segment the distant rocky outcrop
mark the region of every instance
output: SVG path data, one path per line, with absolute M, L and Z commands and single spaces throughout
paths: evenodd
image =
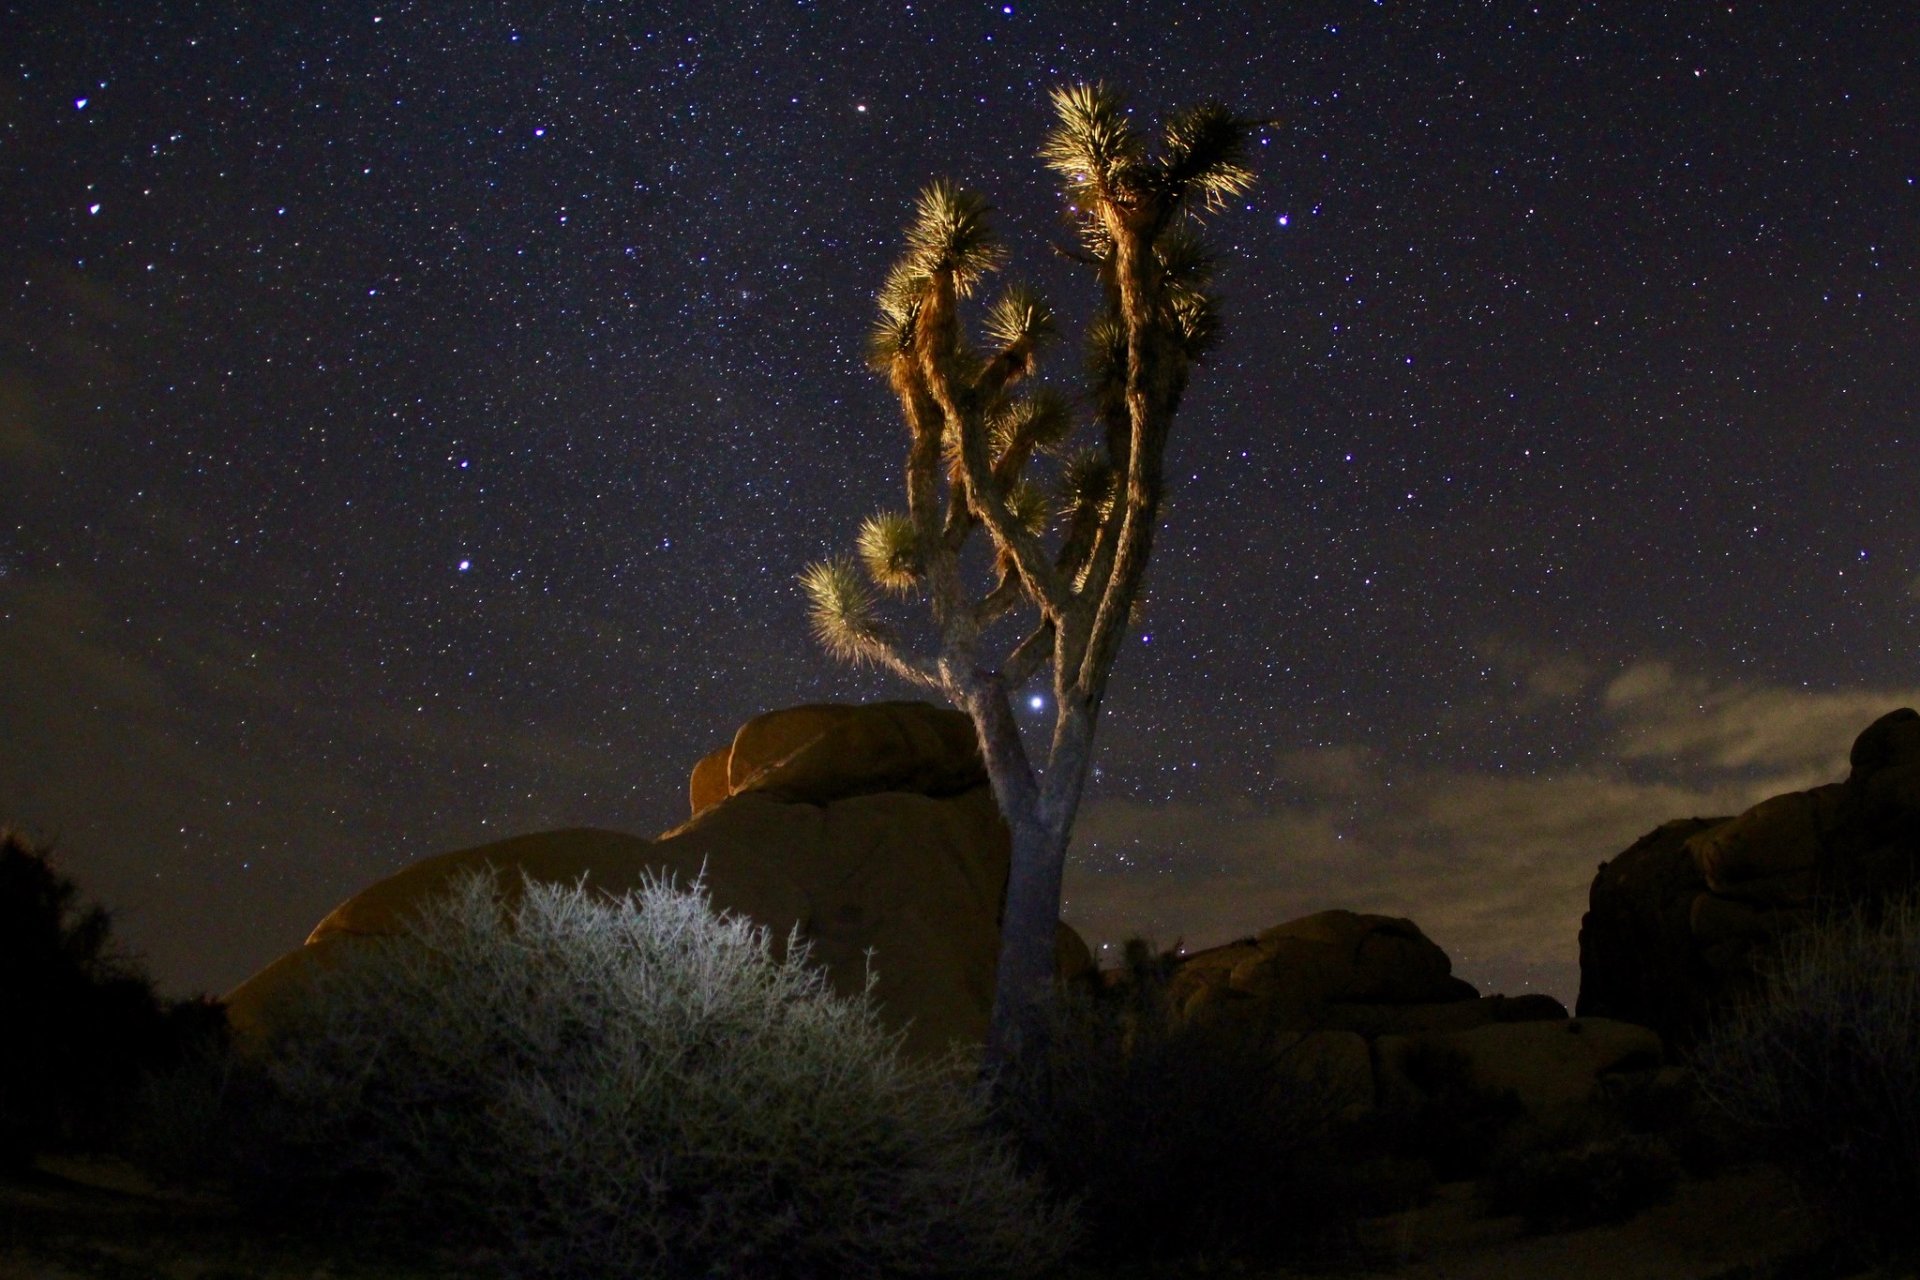
M 877 1002 L 886 1021 L 905 1028 L 907 1049 L 925 1055 L 984 1039 L 998 952 L 998 916 L 1009 866 L 1009 837 L 991 796 L 970 721 L 959 712 L 906 702 L 858 706 L 804 706 L 757 716 L 692 771 L 692 819 L 654 840 L 610 831 L 581 829 L 541 833 L 427 858 L 361 891 L 320 921 L 304 947 L 265 969 L 226 998 L 237 1025 L 259 1025 L 277 994 L 358 937 L 392 933 L 408 910 L 466 868 L 496 867 L 512 885 L 522 873 L 537 881 L 587 883 L 614 894 L 630 889 L 649 873 L 668 872 L 684 882 L 703 875 L 716 906 L 743 914 L 768 927 L 780 945 L 796 928 L 842 992 L 862 990 L 871 952 Z M 1091 976 L 1094 964 L 1085 943 L 1063 923 L 1057 947 L 1061 972 L 1068 977 Z
M 1623 1072 L 1652 1071 L 1662 1063 L 1659 1037 L 1645 1028 L 1606 1019 L 1569 1019 L 1565 1007 L 1547 995 L 1484 996 L 1453 974 L 1447 954 L 1410 920 L 1332 909 L 1272 927 L 1251 938 L 1179 957 L 1166 983 L 1171 1015 L 1233 1031 L 1264 1035 L 1289 1068 L 1332 1088 L 1342 1103 L 1358 1109 L 1412 1105 L 1421 1091 L 1416 1061 L 1444 1055 L 1474 1087 L 1493 1093 L 1510 1092 L 1523 1110 L 1541 1117 L 1584 1104 L 1601 1080 Z
M 1819 911 L 1875 901 L 1920 886 L 1920 713 L 1904 708 L 1880 717 L 1859 735 L 1850 754 L 1850 773 L 1845 781 L 1770 798 L 1734 817 L 1669 821 L 1599 868 L 1580 933 L 1581 986 L 1578 1013 L 1625 1019 L 1655 1028 L 1673 1045 L 1689 1044 L 1712 1014 L 1753 985 L 1757 963 L 1782 934 L 1803 925 Z

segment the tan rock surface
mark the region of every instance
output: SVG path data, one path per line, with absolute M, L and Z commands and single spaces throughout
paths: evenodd
M 803 707 L 759 717 L 738 731 L 731 746 L 700 761 L 689 788 L 695 817 L 657 840 L 590 828 L 540 833 L 429 857 L 361 891 L 320 921 L 304 948 L 259 973 L 227 997 L 236 1024 L 257 1024 L 275 992 L 300 981 L 334 947 L 355 937 L 393 933 L 409 909 L 464 870 L 495 867 L 511 892 L 520 879 L 588 884 L 615 895 L 637 887 L 648 874 L 669 874 L 684 884 L 703 877 L 716 907 L 746 915 L 769 929 L 778 948 L 796 931 L 843 993 L 863 990 L 871 951 L 876 997 L 889 1024 L 905 1027 L 909 1051 L 934 1055 L 954 1041 L 977 1043 L 984 1037 L 998 953 L 997 917 L 1008 869 L 1008 837 L 986 784 L 965 716 L 920 704 L 892 703 L 869 707 Z M 1084 941 L 1063 923 L 1056 946 L 1063 974 L 1086 975 L 1094 965 Z M 723 762 L 728 795 L 716 799 Z
M 1280 1029 L 1307 1030 L 1335 1026 L 1326 1013 L 1329 1007 L 1371 1005 L 1393 1008 L 1409 1005 L 1471 1002 L 1478 994 L 1471 986 L 1450 975 L 1450 959 L 1408 919 L 1333 909 L 1274 926 L 1252 938 L 1191 954 L 1180 959 L 1168 985 L 1173 1008 L 1189 1018 L 1220 1019 Z M 1350 1016 L 1336 1025 L 1360 1021 Z
M 1731 821 L 1691 837 L 1686 848 L 1711 890 L 1737 894 L 1743 885 L 1767 881 L 1802 884 L 1811 892 L 1811 873 L 1821 860 L 1826 841 L 1839 819 L 1845 789 L 1840 783 L 1776 796 L 1750 808 Z
M 953 794 L 986 784 L 986 774 L 971 721 L 960 712 L 915 702 L 890 702 L 859 706 L 811 705 L 770 712 L 746 723 L 735 735 L 728 758 L 727 779 L 730 796 L 756 790 L 795 802 L 824 803 L 856 794 L 900 791 L 932 796 Z

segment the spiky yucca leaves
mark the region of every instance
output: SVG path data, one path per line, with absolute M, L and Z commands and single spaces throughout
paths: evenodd
M 893 594 L 904 595 L 916 589 L 924 574 L 918 549 L 916 533 L 911 518 L 901 512 L 885 511 L 867 517 L 860 529 L 856 545 L 859 558 L 869 577 L 878 588 Z
M 810 622 L 817 640 L 832 657 L 853 663 L 879 660 L 876 650 L 884 646 L 887 637 L 877 618 L 873 591 L 852 558 L 840 557 L 812 564 L 800 575 L 800 584 L 809 601 Z
M 1016 284 L 1009 287 L 995 302 L 985 317 L 983 328 L 985 335 L 1002 349 L 1036 350 L 1054 335 L 1055 323 L 1053 312 L 1035 290 L 1022 284 Z
M 896 361 L 909 357 L 929 281 L 928 275 L 913 260 L 902 260 L 890 269 L 877 300 L 877 315 L 867 343 L 867 364 L 877 372 L 892 373 Z
M 1213 295 L 1205 293 L 1175 295 L 1169 299 L 1172 327 L 1182 355 L 1187 361 L 1198 363 L 1211 347 L 1218 333 L 1218 302 Z
M 1051 521 L 1052 510 L 1048 495 L 1042 487 L 1030 480 L 1020 479 L 1006 492 L 1006 502 L 1015 521 L 1029 533 L 1037 536 L 1045 531 Z
M 1197 229 L 1190 224 L 1176 223 L 1158 235 L 1153 247 L 1155 259 L 1159 265 L 1164 287 L 1171 292 L 1204 292 L 1211 284 L 1217 256 Z
M 918 198 L 915 217 L 907 232 L 908 252 L 902 264 L 927 278 L 944 271 L 951 271 L 956 295 L 964 297 L 986 275 L 1000 266 L 1005 256 L 988 223 L 989 206 L 980 194 L 960 188 L 947 179 L 938 179 L 923 190 Z
M 992 456 L 997 463 L 1010 459 L 1015 467 L 1023 467 L 1031 454 L 1053 452 L 1069 439 L 1076 424 L 1069 403 L 1063 395 L 1051 389 L 1043 389 L 1030 396 L 1006 403 L 990 417 L 987 424 Z
M 1203 211 L 1212 212 L 1223 208 L 1227 201 L 1250 190 L 1255 176 L 1243 155 L 1251 126 L 1218 103 L 1210 103 L 1175 113 L 1165 124 L 1159 174 L 1168 196 L 1191 207 L 1197 203 Z
M 1055 498 L 1067 531 L 1057 556 L 1058 568 L 1068 577 L 1076 591 L 1084 590 L 1086 572 L 1097 531 L 1111 510 L 1116 487 L 1117 474 L 1111 459 L 1104 450 L 1089 448 L 1078 452 L 1066 460 L 1056 486 Z
M 1116 219 L 1151 212 L 1156 229 L 1172 224 L 1180 214 L 1216 212 L 1250 188 L 1255 177 L 1244 152 L 1254 123 L 1238 117 L 1220 104 L 1210 103 L 1177 112 L 1165 123 L 1159 155 L 1149 156 L 1144 140 L 1132 126 L 1123 100 L 1101 83 L 1057 89 L 1052 97 L 1058 122 L 1041 147 L 1040 157 L 1062 177 L 1088 252 L 1103 262 L 1113 250 Z
M 1068 515 L 1084 510 L 1105 517 L 1113 499 L 1115 474 L 1111 461 L 1102 450 L 1089 448 L 1078 451 L 1066 460 L 1055 491 L 1062 508 Z
M 1108 199 L 1130 199 L 1144 174 L 1145 144 L 1128 119 L 1124 100 L 1102 83 L 1057 88 L 1051 96 L 1058 123 L 1047 135 L 1039 153 L 1043 161 L 1062 177 L 1068 200 L 1084 211 Z

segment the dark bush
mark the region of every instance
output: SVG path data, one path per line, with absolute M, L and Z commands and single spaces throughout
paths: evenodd
M 1356 1214 L 1329 1150 L 1342 1101 L 1338 1086 L 1296 1062 L 1262 1029 L 1200 1025 L 1174 1016 L 1166 997 L 1166 965 L 1138 941 L 1130 944 L 1128 979 L 1106 993 L 1063 992 L 1050 1025 L 1046 1053 L 996 1082 L 996 1111 L 1030 1166 L 1041 1171 L 1060 1194 L 1076 1198 L 1087 1230 L 1089 1260 L 1302 1256 L 1341 1247 Z
M 1709 1030 L 1694 1055 L 1704 1092 L 1854 1237 L 1884 1253 L 1920 1254 L 1920 897 L 1908 897 L 1833 918 L 1790 935 L 1764 972 L 1760 991 Z
M 1679 1163 L 1665 1142 L 1653 1135 L 1619 1132 L 1610 1136 L 1586 1137 L 1570 1134 L 1546 1134 L 1515 1143 L 1495 1158 L 1479 1189 L 1484 1209 L 1494 1215 L 1521 1215 L 1530 1231 L 1563 1230 L 1622 1221 L 1670 1198 L 1679 1176 Z
M 82 903 L 76 885 L 53 867 L 48 852 L 11 831 L 0 829 L 0 1163 L 18 1164 L 45 1150 L 121 1148 L 142 1075 L 178 1060 L 186 1045 L 218 1035 L 223 1020 L 219 1006 L 197 1001 L 170 1005 L 160 999 L 141 967 L 114 949 L 110 914 L 101 906 Z
M 1611 1073 L 1600 1078 L 1595 1097 L 1596 1113 L 1609 1132 L 1652 1136 L 1664 1143 L 1688 1175 L 1699 1178 L 1711 1177 L 1725 1167 L 1739 1143 L 1721 1112 L 1707 1103 L 1692 1069 L 1670 1066 L 1657 1071 Z
M 251 1199 L 377 1237 L 477 1247 L 512 1276 L 967 1277 L 1033 1273 L 1058 1260 L 1074 1233 L 986 1128 L 984 1108 L 947 1073 L 906 1063 L 868 1000 L 837 997 L 796 942 L 777 960 L 763 928 L 712 912 L 703 892 L 655 881 L 623 899 L 531 882 L 510 896 L 489 876 L 472 876 L 421 909 L 398 938 L 363 941 L 270 1016 L 271 1036 L 228 1067 L 185 1077 L 162 1104 L 189 1125 L 203 1111 L 226 1116 L 236 1187 Z

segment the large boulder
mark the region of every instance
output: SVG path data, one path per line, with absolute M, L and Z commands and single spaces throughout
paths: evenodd
M 1622 1073 L 1654 1072 L 1663 1062 L 1661 1037 L 1649 1028 L 1601 1018 L 1580 1018 L 1569 1020 L 1495 1023 L 1465 1031 L 1379 1038 L 1373 1046 L 1382 1105 L 1418 1105 L 1422 1088 L 1414 1057 L 1437 1050 L 1455 1059 L 1471 1085 L 1483 1092 L 1513 1094 L 1529 1115 L 1542 1120 L 1563 1119 L 1589 1105 L 1602 1079 Z
M 1170 980 L 1169 995 L 1183 1016 L 1230 1020 L 1304 1031 L 1326 1025 L 1326 1010 L 1336 1005 L 1395 1006 L 1455 1003 L 1477 999 L 1473 986 L 1451 976 L 1451 960 L 1409 920 L 1331 909 L 1270 928 L 1254 937 L 1183 957 Z
M 870 958 L 882 1017 L 905 1030 L 908 1051 L 928 1056 L 984 1038 L 998 950 L 998 914 L 1010 863 L 1008 834 L 994 804 L 966 716 L 915 702 L 862 707 L 803 707 L 764 715 L 742 727 L 729 746 L 699 762 L 691 783 L 693 818 L 655 840 L 587 828 L 541 833 L 430 857 L 360 892 L 322 919 L 301 950 L 262 971 L 227 997 L 231 1016 L 241 1026 L 260 1024 L 276 995 L 357 938 L 391 934 L 414 906 L 464 870 L 495 867 L 510 890 L 520 879 L 587 884 L 614 895 L 635 887 L 648 875 L 667 873 L 686 883 L 702 876 L 717 907 L 746 915 L 769 929 L 778 946 L 796 932 L 843 993 L 863 990 Z M 1062 924 L 1056 950 L 1063 975 L 1090 975 L 1094 965 L 1084 941 Z
M 1838 783 L 1771 797 L 1737 816 L 1689 837 L 1686 847 L 1709 891 L 1729 897 L 1778 905 L 1804 905 L 1811 902 L 1819 869 L 1832 860 L 1838 843 L 1844 838 L 1852 808 L 1847 787 Z
M 1715 1013 L 1754 987 L 1759 969 L 1780 938 L 1825 910 L 1874 901 L 1920 887 L 1920 713 L 1903 708 L 1883 716 L 1858 735 L 1850 756 L 1851 771 L 1844 782 L 1772 797 L 1733 817 L 1671 821 L 1598 868 L 1580 935 L 1581 981 L 1578 1014 L 1624 1019 L 1654 1027 L 1673 1045 L 1688 1045 Z
M 1259 1036 L 1274 1049 L 1279 1069 L 1317 1088 L 1327 1088 L 1345 1109 L 1372 1107 L 1376 1095 L 1372 1046 L 1389 1038 L 1456 1034 L 1493 1026 L 1566 1021 L 1567 1010 L 1548 996 L 1481 996 L 1472 985 L 1452 975 L 1450 958 L 1409 919 L 1330 909 L 1272 927 L 1244 940 L 1177 957 L 1166 980 L 1170 1015 L 1229 1033 Z M 1109 985 L 1127 982 L 1126 973 L 1106 974 Z

